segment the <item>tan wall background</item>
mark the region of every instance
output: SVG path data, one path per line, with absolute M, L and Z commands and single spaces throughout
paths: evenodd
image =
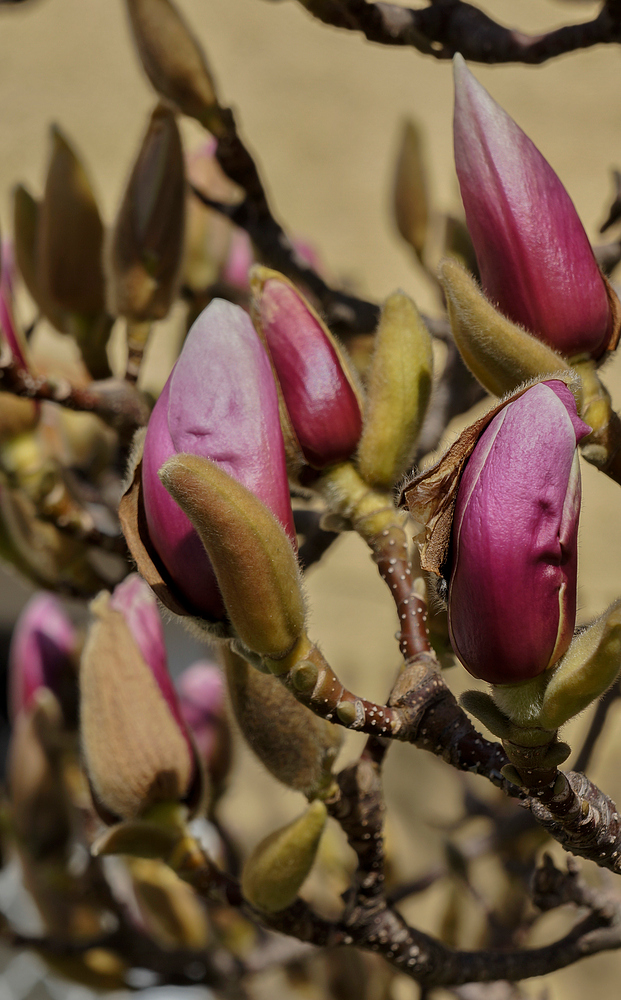
M 208 54 L 224 100 L 235 107 L 244 137 L 256 154 L 276 212 L 292 233 L 303 235 L 318 247 L 331 273 L 378 300 L 400 286 L 428 310 L 436 308 L 428 286 L 395 233 L 389 214 L 391 176 L 400 124 L 405 115 L 416 117 L 425 130 L 433 190 L 439 208 L 456 208 L 458 197 L 451 150 L 452 83 L 450 66 L 408 50 L 383 48 L 315 23 L 296 3 L 261 0 L 178 0 Z M 0 226 L 10 233 L 10 190 L 19 180 L 40 194 L 48 150 L 48 125 L 58 121 L 83 157 L 110 223 L 154 98 L 132 51 L 122 0 L 34 0 L 21 6 L 0 6 Z M 621 165 L 621 57 L 618 47 L 600 47 L 561 58 L 543 67 L 472 67 L 485 85 L 537 143 L 566 184 L 591 236 L 595 235 L 612 192 L 608 169 Z M 315 632 L 342 678 L 364 694 L 383 698 L 398 662 L 392 607 L 362 545 L 347 537 L 310 576 L 309 587 Z M 405 747 L 390 753 L 387 772 L 398 864 L 405 875 L 419 873 L 441 856 L 441 838 L 433 824 L 456 814 L 458 786 L 443 766 Z M 586 466 L 581 537 L 580 612 L 583 618 L 596 614 L 621 593 L 620 488 Z M 243 804 L 256 817 L 246 839 L 252 842 L 279 817 L 299 811 L 300 802 L 261 774 L 259 766 L 240 750 L 238 769 L 246 774 L 230 797 L 228 813 L 237 830 L 244 826 Z M 597 978 L 601 996 L 617 996 L 621 955 L 600 956 L 548 979 L 550 1000 L 588 997 Z M 593 3 L 490 2 L 487 9 L 498 19 L 535 33 L 568 20 L 592 17 L 598 8 Z M 615 735 L 618 713 L 609 723 L 610 733 L 592 774 L 617 799 L 621 798 L 621 738 Z M 412 914 L 424 927 L 435 931 L 443 900 L 435 890 L 419 900 Z M 621 364 L 611 362 L 607 381 L 621 406 Z M 2 618 L 10 617 L 21 597 L 12 585 L 5 590 Z M 584 719 L 575 726 L 576 742 L 587 724 Z M 490 874 L 480 865 L 482 885 L 489 885 Z M 528 988 L 539 996 L 542 982 Z M 466 682 L 454 672 L 456 687 Z

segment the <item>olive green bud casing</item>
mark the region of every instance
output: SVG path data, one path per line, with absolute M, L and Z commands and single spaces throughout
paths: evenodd
M 144 69 L 152 85 L 161 96 L 174 104 L 181 112 L 206 124 L 212 111 L 218 105 L 215 87 L 202 50 L 174 4 L 168 0 L 127 0 L 127 6 L 135 42 Z
M 621 668 L 621 599 L 619 599 L 595 622 L 574 638 L 566 654 L 559 662 L 546 687 L 539 716 L 539 724 L 548 728 L 557 728 L 586 708 L 593 701 L 602 695 L 616 679 Z
M 161 319 L 167 315 L 175 296 L 182 256 L 186 197 L 183 151 L 174 113 L 165 105 L 158 105 L 153 112 L 130 176 L 116 221 L 110 256 L 111 295 L 115 313 L 137 322 Z
M 358 447 L 357 466 L 363 478 L 372 485 L 390 489 L 407 469 L 425 416 L 431 392 L 433 371 L 433 354 L 431 337 L 413 302 L 403 292 L 396 292 L 388 298 L 384 305 L 376 335 L 376 346 L 369 374 L 362 436 Z
M 227 613 L 238 636 L 246 647 L 259 655 L 279 660 L 289 653 L 303 633 L 305 612 L 298 565 L 291 542 L 271 511 L 251 492 L 208 459 L 182 453 L 169 459 L 159 470 L 161 482 L 191 521 L 201 540 L 212 564 Z
M 241 882 L 244 895 L 249 902 L 258 909 L 267 912 L 279 912 L 293 903 L 313 864 L 327 817 L 327 810 L 323 803 L 317 800 L 309 805 L 304 813 L 291 823 L 269 835 L 254 850 L 244 865 Z
M 427 239 L 430 213 L 427 185 L 420 130 L 414 122 L 407 120 L 402 125 L 401 141 L 396 164 L 393 195 L 394 215 L 399 233 L 421 260 Z
M 340 728 L 319 717 L 299 702 L 274 675 L 262 673 L 230 649 L 225 649 L 223 653 L 232 708 L 244 739 L 269 772 L 285 785 L 301 792 L 309 798 L 325 793 L 332 783 L 332 769 L 341 746 L 343 735 Z
M 469 274 L 453 260 L 447 259 L 440 263 L 439 275 L 446 295 L 448 312 L 454 339 L 467 366 L 483 386 L 491 393 L 500 396 L 513 391 L 524 382 L 569 369 L 567 361 L 539 340 L 501 315 L 485 297 Z
M 138 907 L 149 933 L 163 949 L 182 948 L 200 950 L 207 946 L 211 934 L 205 908 L 190 885 L 180 879 L 168 865 L 157 859 L 132 858 L 127 862 Z

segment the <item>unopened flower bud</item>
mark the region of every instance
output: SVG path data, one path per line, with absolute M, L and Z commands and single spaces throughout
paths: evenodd
M 426 174 L 422 151 L 420 130 L 414 122 L 407 120 L 403 124 L 400 148 L 397 160 L 394 184 L 394 214 L 399 233 L 415 252 L 418 258 L 422 259 L 428 232 L 429 218 L 429 203 Z
M 208 555 L 227 614 L 237 635 L 248 649 L 260 655 L 277 660 L 287 656 L 303 633 L 305 613 L 297 560 L 291 541 L 269 509 L 251 492 L 213 462 L 195 455 L 180 454 L 168 460 L 158 472 L 162 483 L 190 520 Z
M 51 301 L 52 308 L 47 317 L 52 321 L 60 319 L 60 331 L 75 336 L 93 378 L 106 378 L 110 373 L 105 349 L 112 322 L 106 317 L 103 260 L 103 226 L 93 191 L 84 168 L 65 136 L 55 126 L 52 130 L 52 151 L 46 182 L 45 195 L 39 211 L 36 254 L 37 284 L 41 293 L 41 305 Z
M 196 118 L 209 128 L 211 115 L 218 103 L 214 83 L 200 46 L 171 0 L 126 0 L 135 43 L 145 71 L 154 88 L 161 96 L 174 104 L 182 113 Z
M 310 798 L 325 792 L 332 782 L 332 770 L 342 742 L 342 730 L 316 715 L 298 701 L 273 675 L 261 673 L 230 649 L 225 649 L 223 653 L 232 708 L 242 734 L 252 750 L 274 777 L 290 788 L 300 791 Z
M 388 298 L 383 308 L 376 336 L 376 346 L 369 374 L 363 431 L 358 450 L 357 465 L 362 477 L 371 485 L 390 489 L 408 468 L 425 415 L 431 392 L 433 368 L 433 355 L 431 337 L 414 304 L 405 294 L 398 292 Z
M 583 353 L 598 358 L 619 339 L 612 313 L 619 308 L 597 265 L 589 241 L 572 202 L 561 181 L 533 143 L 469 72 L 461 55 L 454 56 L 456 95 L 454 125 L 455 159 L 468 225 L 477 256 L 484 292 L 504 314 L 569 358 Z
M 293 542 L 295 537 L 278 409 L 278 397 L 269 360 L 247 314 L 241 308 L 222 300 L 214 300 L 193 325 L 181 354 L 151 414 L 144 444 L 143 455 L 136 485 L 141 489 L 148 534 L 146 541 L 161 562 L 172 587 L 179 596 L 178 605 L 186 605 L 191 612 L 214 622 L 224 619 L 224 606 L 211 564 L 193 524 L 160 481 L 158 473 L 164 463 L 178 453 L 194 454 L 210 459 L 254 493 L 272 511 Z M 144 516 L 132 517 L 131 488 L 121 512 L 130 546 L 137 548 L 130 538 L 141 533 Z M 124 506 L 130 511 L 125 519 Z
M 321 469 L 345 460 L 356 451 L 362 428 L 361 399 L 345 358 L 332 335 L 315 311 L 290 281 L 277 272 L 258 266 L 252 269 L 253 317 L 258 330 L 268 346 L 282 391 L 287 411 L 305 461 L 314 468 Z
M 14 316 L 13 307 L 15 261 L 12 244 L 7 241 L 0 240 L 0 333 L 8 345 L 16 363 L 26 370 L 29 366 L 26 357 L 26 347 L 18 331 Z
M 279 912 L 293 903 L 303 883 L 309 874 L 316 856 L 319 843 L 327 818 L 327 810 L 323 803 L 317 800 L 309 805 L 304 813 L 291 823 L 269 835 L 254 850 L 245 863 L 242 874 L 242 891 L 250 903 L 258 909 L 267 912 Z
M 451 568 L 448 602 L 448 622 L 453 650 L 470 673 L 494 684 L 511 684 L 536 676 L 552 666 L 567 649 L 573 634 L 576 605 L 577 537 L 580 502 L 580 476 L 577 442 L 590 430 L 577 416 L 574 398 L 564 382 L 552 381 L 535 385 L 500 410 L 481 435 L 461 476 L 453 520 Z
M 181 141 L 174 113 L 163 105 L 158 105 L 152 113 L 149 125 L 133 168 L 117 218 L 111 248 L 112 295 L 115 313 L 137 322 L 161 319 L 167 314 L 175 296 L 183 246 L 185 199 L 184 161 Z
M 557 728 L 576 715 L 604 693 L 616 679 L 621 668 L 621 600 L 618 600 L 597 620 L 574 638 L 567 652 L 556 668 L 546 688 L 539 717 L 540 725 L 550 729 Z
M 11 718 L 15 720 L 20 712 L 29 708 L 35 694 L 41 687 L 49 688 L 65 704 L 76 683 L 76 675 L 73 662 L 77 649 L 77 635 L 76 630 L 57 598 L 48 593 L 38 593 L 32 597 L 17 620 L 13 633 L 9 653 L 9 705 Z M 75 712 L 75 695 L 71 699 Z
M 86 769 L 93 789 L 95 803 L 106 818 L 135 819 L 158 802 L 186 802 L 195 805 L 200 782 L 192 745 L 180 712 L 174 688 L 158 654 L 148 663 L 131 629 L 136 610 L 130 608 L 127 616 L 113 605 L 119 603 L 104 592 L 90 605 L 95 617 L 88 634 L 81 661 L 80 678 L 82 743 Z M 144 584 L 145 600 L 154 600 Z M 147 646 L 153 652 L 154 646 L 149 636 Z M 144 631 L 140 642 L 145 646 Z
M 231 764 L 231 736 L 225 704 L 225 681 L 221 669 L 214 663 L 205 661 L 196 663 L 184 670 L 178 680 L 178 687 L 181 713 L 192 733 L 198 753 L 208 772 L 212 786 L 220 787 L 226 778 Z
M 524 382 L 569 369 L 567 361 L 540 340 L 503 316 L 488 301 L 468 273 L 455 261 L 446 258 L 440 265 L 440 279 L 444 288 L 453 337 L 468 368 L 488 391 L 499 396 L 513 391 Z

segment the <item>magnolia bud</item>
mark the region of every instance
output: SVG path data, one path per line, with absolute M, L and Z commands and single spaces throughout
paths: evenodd
M 16 363 L 26 370 L 29 366 L 26 357 L 27 349 L 19 332 L 13 313 L 13 305 L 15 262 L 12 245 L 7 241 L 0 241 L 0 332 L 8 345 Z
M 52 151 L 46 182 L 45 195 L 39 212 L 36 254 L 37 284 L 41 291 L 41 305 L 51 301 L 53 310 L 47 317 L 52 321 L 61 317 L 61 331 L 74 334 L 93 378 L 106 378 L 110 373 L 105 347 L 112 324 L 106 317 L 104 277 L 102 257 L 104 231 L 96 201 L 84 168 L 64 135 L 55 126 L 52 130 Z
M 185 202 L 184 160 L 180 137 L 174 114 L 169 108 L 159 104 L 152 113 L 149 125 L 131 174 L 117 218 L 111 247 L 112 293 L 115 313 L 135 321 L 157 320 L 167 315 L 175 295 L 183 245 Z
M 535 385 L 500 410 L 481 435 L 467 463 L 459 485 L 452 531 L 452 555 L 448 602 L 448 618 L 451 643 L 459 659 L 473 675 L 495 684 L 510 684 L 531 678 L 551 667 L 567 649 L 573 634 L 576 604 L 577 535 L 580 500 L 580 475 L 577 442 L 590 430 L 577 416 L 574 398 L 563 382 L 551 381 Z
M 570 369 L 565 359 L 535 337 L 511 322 L 494 309 L 465 270 L 455 261 L 446 258 L 440 265 L 440 277 L 445 293 L 451 327 L 455 342 L 468 368 L 488 391 L 499 396 L 513 391 L 524 382 Z
M 302 704 L 273 675 L 261 673 L 230 649 L 225 649 L 224 656 L 229 690 L 233 711 L 243 736 L 253 751 L 267 769 L 282 783 L 303 793 L 310 798 L 325 792 L 332 782 L 332 770 L 342 742 L 342 730 L 316 715 Z
M 162 483 L 192 523 L 212 565 L 228 616 L 238 636 L 247 648 L 260 655 L 279 660 L 289 653 L 303 633 L 305 614 L 297 561 L 291 541 L 269 509 L 252 493 L 214 463 L 198 456 L 181 454 L 170 459 L 161 468 L 159 473 Z
M 97 805 L 106 819 L 117 817 L 128 820 L 135 819 L 156 803 L 194 801 L 198 782 L 193 748 L 180 712 L 174 689 L 151 632 L 142 628 L 146 619 L 144 601 L 156 601 L 143 584 L 142 608 L 136 609 L 137 582 L 133 579 L 119 595 L 100 594 L 91 605 L 95 619 L 90 628 L 81 660 L 80 679 L 82 744 L 86 768 Z M 138 641 L 131 630 L 137 617 L 141 625 Z M 153 654 L 150 663 L 144 658 L 143 648 Z M 129 602 L 127 613 L 119 609 Z
M 405 241 L 410 244 L 419 259 L 422 257 L 427 237 L 429 221 L 429 202 L 420 131 L 414 122 L 406 120 L 403 125 L 400 149 L 397 160 L 394 184 L 394 214 L 399 232 Z
M 267 912 L 279 912 L 293 903 L 313 864 L 327 817 L 327 810 L 323 803 L 317 800 L 310 804 L 304 813 L 291 823 L 269 835 L 254 850 L 245 863 L 242 874 L 242 891 L 250 903 L 258 909 Z
M 613 333 L 613 315 L 607 286 L 596 262 L 587 237 L 574 206 L 559 178 L 532 142 L 469 72 L 461 55 L 454 56 L 456 98 L 454 125 L 455 159 L 468 225 L 476 252 L 485 293 L 505 314 L 567 357 L 587 353 L 597 359 L 618 340 L 618 331 Z
M 405 294 L 398 292 L 388 298 L 383 308 L 376 336 L 376 346 L 369 375 L 363 432 L 358 449 L 357 464 L 362 477 L 371 485 L 390 489 L 408 468 L 425 415 L 431 392 L 433 367 L 433 355 L 431 337 L 414 304 Z
M 211 564 L 193 524 L 160 481 L 158 473 L 165 461 L 180 452 L 208 457 L 254 493 L 274 513 L 293 542 L 295 537 L 278 409 L 278 398 L 269 360 L 246 313 L 241 308 L 222 300 L 214 300 L 193 325 L 179 358 L 151 414 L 144 444 L 141 472 L 141 487 L 148 532 L 148 545 L 154 549 L 179 597 L 178 602 L 211 621 L 223 620 L 224 607 Z M 140 513 L 130 522 L 123 510 L 124 528 L 133 551 L 132 537 L 144 531 Z
M 29 708 L 36 692 L 42 687 L 47 687 L 59 697 L 64 706 L 69 700 L 75 716 L 75 697 L 76 675 L 73 662 L 77 646 L 77 632 L 58 599 L 47 593 L 38 593 L 33 596 L 18 618 L 13 632 L 9 654 L 9 705 L 11 718 L 15 720 L 20 712 Z
M 172 102 L 182 113 L 196 118 L 208 127 L 211 114 L 217 106 L 217 98 L 213 81 L 202 51 L 174 4 L 168 0 L 126 0 L 134 38 L 145 72 L 156 91 L 164 98 Z
M 305 461 L 314 468 L 320 469 L 347 460 L 356 450 L 362 428 L 361 399 L 348 365 L 333 336 L 310 305 L 290 281 L 279 273 L 257 265 L 251 272 L 251 286 L 253 295 L 252 312 L 255 325 L 268 346 L 282 391 L 287 411 Z
M 200 950 L 206 947 L 210 936 L 209 925 L 205 908 L 190 885 L 180 879 L 168 865 L 158 859 L 130 859 L 128 865 L 132 880 L 132 884 L 139 910 L 148 932 L 160 946 L 166 949 L 174 948 Z
M 567 652 L 554 671 L 544 693 L 542 707 L 539 716 L 539 724 L 550 729 L 558 728 L 569 719 L 580 712 L 607 690 L 618 676 L 621 665 L 621 600 L 618 600 L 597 620 L 574 638 Z

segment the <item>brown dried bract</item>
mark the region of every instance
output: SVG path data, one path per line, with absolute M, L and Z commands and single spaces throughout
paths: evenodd
M 605 348 L 604 357 L 610 352 L 615 351 L 619 343 L 621 336 L 621 303 L 613 287 L 603 274 L 602 274 L 610 306 L 612 321 L 612 327 L 609 341 Z

